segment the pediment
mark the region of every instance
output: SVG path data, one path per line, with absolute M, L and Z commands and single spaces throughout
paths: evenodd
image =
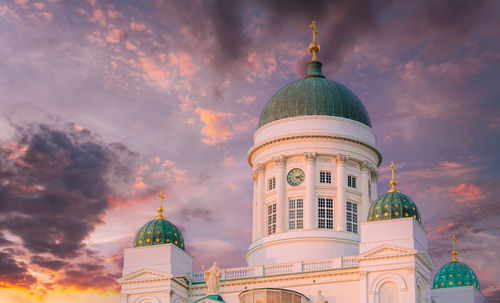
M 121 284 L 128 283 L 138 283 L 170 279 L 174 276 L 172 274 L 168 274 L 163 272 L 146 268 L 144 268 L 128 274 L 118 279 L 117 282 Z
M 375 259 L 388 258 L 401 257 L 409 255 L 415 255 L 419 250 L 414 249 L 397 246 L 393 245 L 389 245 L 385 244 L 386 245 L 381 245 L 369 250 L 358 256 L 358 259 L 361 260 Z

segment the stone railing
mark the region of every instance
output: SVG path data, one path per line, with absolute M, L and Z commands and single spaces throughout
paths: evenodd
M 284 274 L 301 273 L 325 270 L 338 269 L 356 267 L 358 266 L 358 260 L 354 257 L 341 257 L 330 259 L 309 261 L 258 266 L 221 269 L 221 280 L 233 280 L 237 279 L 267 276 L 271 276 Z M 193 272 L 188 275 L 192 283 L 204 282 L 204 272 Z

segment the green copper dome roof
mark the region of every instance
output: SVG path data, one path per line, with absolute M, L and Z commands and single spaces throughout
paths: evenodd
M 172 243 L 183 250 L 185 250 L 182 233 L 178 230 L 176 226 L 161 216 L 154 219 L 148 222 L 140 229 L 136 235 L 134 242 L 134 247 L 155 245 Z
M 356 95 L 346 87 L 335 81 L 326 79 L 321 72 L 321 63 L 317 61 L 312 61 L 307 64 L 307 73 L 305 77 L 289 84 L 282 88 L 269 100 L 261 114 L 259 122 L 259 127 L 274 121 L 290 117 L 314 115 L 321 115 L 341 117 L 357 121 L 371 127 L 371 122 L 368 114 L 362 103 Z
M 412 217 L 421 223 L 421 217 L 418 209 L 413 201 L 407 196 L 403 194 L 398 191 L 390 191 L 383 195 L 373 202 L 370 208 L 368 215 L 368 221 L 374 221 L 387 220 L 401 218 Z
M 479 291 L 480 289 L 479 282 L 476 275 L 470 267 L 464 263 L 457 260 L 453 260 L 446 264 L 438 271 L 434 280 L 433 287 L 434 289 L 439 288 L 446 288 L 464 286 L 475 286 Z

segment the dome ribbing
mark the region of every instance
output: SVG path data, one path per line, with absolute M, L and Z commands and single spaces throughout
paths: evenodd
M 274 121 L 287 118 L 299 116 L 319 115 L 340 117 L 349 119 L 360 122 L 371 127 L 371 122 L 368 114 L 364 106 L 360 100 L 353 92 L 343 85 L 335 81 L 326 79 L 321 72 L 321 63 L 317 61 L 312 61 L 307 64 L 307 73 L 305 77 L 289 84 L 282 88 L 269 100 L 261 114 L 259 121 L 259 127 Z

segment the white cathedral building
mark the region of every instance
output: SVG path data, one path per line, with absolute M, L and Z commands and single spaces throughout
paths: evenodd
M 426 303 L 485 302 L 477 277 L 471 269 L 457 258 L 454 239 L 452 260 L 439 270 L 435 277 L 430 276 L 435 266 L 427 251 L 427 233 L 421 222 L 421 215 L 415 203 L 397 189 L 393 164 L 392 171 L 391 189 L 379 197 L 377 191 L 377 168 L 383 162 L 367 111 L 357 96 L 342 84 L 325 78 L 321 71 L 322 64 L 315 59 L 320 47 L 316 40 L 317 30 L 313 21 L 313 42 L 308 46 L 314 57 L 308 64 L 305 77 L 283 87 L 269 100 L 262 112 L 252 146 L 247 153 L 248 162 L 253 169 L 253 238 L 246 255 L 247 267 L 233 268 L 219 268 L 216 263 L 210 268 L 201 272 L 193 272 L 193 257 L 186 252 L 182 233 L 163 216 L 163 207 L 158 208 L 158 216 L 144 225 L 137 233 L 132 247 L 124 250 L 123 276 L 118 280 L 121 287 L 121 303 L 190 303 L 194 302 L 261 303 Z

